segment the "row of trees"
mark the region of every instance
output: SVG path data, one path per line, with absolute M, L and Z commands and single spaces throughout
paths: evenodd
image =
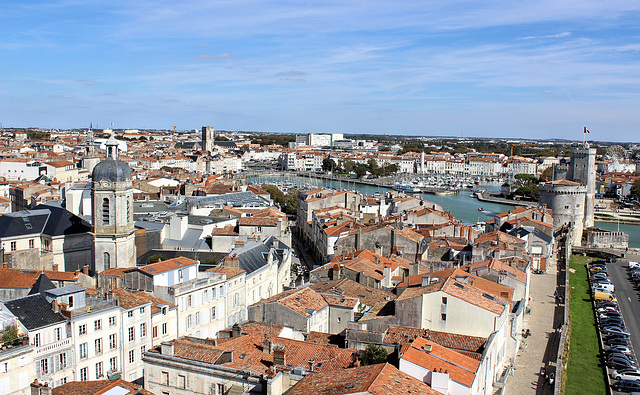
M 350 174 L 354 173 L 359 177 L 361 177 L 368 173 L 376 177 L 388 175 L 396 173 L 399 167 L 395 164 L 384 164 L 380 167 L 374 159 L 370 159 L 365 163 L 357 163 L 352 160 L 343 160 L 338 163 L 334 160 L 330 158 L 324 158 L 322 168 L 325 171 L 331 171 L 337 173 L 346 173 Z
M 263 184 L 262 189 L 270 194 L 271 199 L 273 199 L 274 203 L 277 204 L 284 213 L 292 215 L 296 214 L 297 206 L 298 189 L 293 189 L 289 190 L 286 194 L 279 189 L 276 185 L 270 184 Z

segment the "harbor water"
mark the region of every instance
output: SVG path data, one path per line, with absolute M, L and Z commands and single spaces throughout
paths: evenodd
M 463 189 L 456 195 L 441 196 L 430 194 L 417 194 L 423 199 L 441 205 L 445 211 L 449 211 L 457 218 L 467 224 L 471 224 L 492 218 L 494 214 L 505 212 L 514 208 L 515 206 L 495 203 L 481 202 L 469 195 L 473 194 L 471 189 Z M 383 194 L 391 188 L 380 187 L 338 180 L 328 180 L 316 178 L 309 178 L 292 175 L 282 175 L 283 176 L 248 177 L 246 181 L 261 185 L 267 183 L 286 183 L 290 185 L 324 187 L 339 190 L 344 189 L 356 191 L 368 195 Z M 619 229 L 629 235 L 629 248 L 640 248 L 640 225 L 621 225 Z M 499 190 L 501 185 L 496 182 L 482 182 L 478 185 L 474 185 L 474 189 Z M 596 222 L 596 227 L 612 231 L 617 231 L 619 225 L 611 223 Z M 485 211 L 479 211 L 480 207 Z

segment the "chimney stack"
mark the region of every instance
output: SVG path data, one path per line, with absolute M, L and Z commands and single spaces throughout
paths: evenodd
M 263 342 L 263 352 L 270 354 L 273 352 L 273 344 L 270 340 L 269 338 L 265 338 Z
M 174 354 L 174 343 L 172 342 L 162 342 L 161 345 L 161 353 L 162 355 L 173 356 Z
M 232 326 L 232 328 L 231 337 L 233 338 L 241 336 L 242 332 L 242 330 L 241 326 L 237 323 Z
M 285 347 L 283 346 L 278 346 L 273 350 L 274 364 L 275 365 L 286 366 L 286 362 Z
M 309 371 L 313 372 L 314 370 L 314 368 L 315 360 L 310 360 L 308 361 L 309 367 Z

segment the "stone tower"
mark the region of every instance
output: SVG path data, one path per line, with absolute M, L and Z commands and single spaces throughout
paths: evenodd
M 552 210 L 554 228 L 554 232 L 566 225 L 571 225 L 572 229 L 570 244 L 573 246 L 580 246 L 582 242 L 582 236 L 584 228 L 584 223 L 586 196 L 587 187 L 576 182 L 565 180 L 558 180 L 541 184 L 540 191 L 540 204 L 545 205 Z
M 118 142 L 112 135 L 106 143 L 107 158 L 96 165 L 93 170 L 92 179 L 94 233 L 94 274 L 109 268 L 124 267 L 134 267 L 136 263 L 136 252 L 133 216 L 133 196 L 132 173 L 130 168 L 125 162 L 118 160 Z
M 203 151 L 205 151 L 212 152 L 214 144 L 215 136 L 214 128 L 210 126 L 203 126 L 202 129 L 202 147 Z
M 94 134 L 91 126 L 87 132 L 87 136 L 85 140 L 84 150 L 82 160 L 82 166 L 88 170 L 90 175 L 94 168 L 101 159 L 95 154 L 94 141 Z
M 571 163 L 568 170 L 567 179 L 578 183 L 582 185 L 586 186 L 586 198 L 584 212 L 584 227 L 589 228 L 594 226 L 594 212 L 595 200 L 596 178 L 596 167 L 595 162 L 596 152 L 596 148 L 590 148 L 588 142 L 585 142 L 580 146 L 572 148 L 571 153 Z

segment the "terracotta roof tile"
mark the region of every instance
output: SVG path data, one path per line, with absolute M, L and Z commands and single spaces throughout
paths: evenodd
M 131 271 L 136 270 L 142 271 L 153 276 L 167 271 L 193 265 L 197 263 L 195 260 L 184 257 L 177 257 L 171 259 L 135 268 L 129 270 Z
M 215 267 L 205 270 L 205 272 L 212 272 L 217 273 L 226 274 L 227 278 L 228 279 L 232 278 L 243 273 L 245 273 L 245 270 L 241 269 L 234 268 L 226 266 L 221 265 L 216 267 Z
M 322 372 L 309 374 L 284 394 L 289 395 L 345 395 L 349 394 L 370 395 L 435 395 L 440 393 L 430 387 L 425 383 L 412 377 L 389 364 L 386 363 L 348 369 L 327 373 Z
M 475 379 L 475 375 L 480 363 L 479 361 L 452 350 L 443 347 L 434 342 L 418 337 L 404 353 L 401 358 L 432 371 L 449 372 L 449 379 L 457 382 L 467 387 L 471 387 Z M 428 347 L 425 350 L 425 346 L 430 346 L 430 351 Z

